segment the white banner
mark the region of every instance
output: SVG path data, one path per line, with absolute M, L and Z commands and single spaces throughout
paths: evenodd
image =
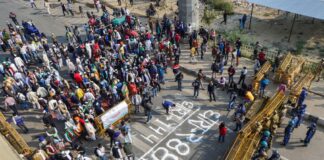
M 104 129 L 107 129 L 109 126 L 110 125 L 116 122 L 122 118 L 126 115 L 128 114 L 128 106 L 126 102 L 127 101 L 123 101 L 121 102 L 103 114 L 100 118 L 103 124 Z

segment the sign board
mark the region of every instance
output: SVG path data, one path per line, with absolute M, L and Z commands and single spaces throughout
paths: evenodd
M 121 102 L 100 116 L 100 119 L 103 125 L 103 128 L 106 129 L 111 125 L 113 124 L 122 118 L 129 113 L 128 107 L 128 103 L 127 105 L 126 101 L 123 101 Z

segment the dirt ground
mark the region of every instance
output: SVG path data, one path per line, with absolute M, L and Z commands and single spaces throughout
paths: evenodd
M 283 11 L 277 12 L 279 11 L 273 9 L 260 6 L 255 6 L 254 9 L 251 30 L 245 29 L 243 32 L 251 36 L 251 41 L 259 41 L 261 45 L 265 46 L 269 48 L 278 48 L 284 50 L 296 50 L 298 45 L 297 44 L 303 48 L 302 55 L 306 56 L 311 59 L 318 59 L 319 57 L 324 58 L 324 20 L 315 19 L 313 22 L 313 18 L 298 15 L 294 26 L 290 42 L 288 42 L 288 38 L 294 15 L 293 13 L 287 13 Z M 248 28 L 250 19 L 251 5 L 242 3 L 235 6 L 235 14 L 229 17 L 229 23 L 226 25 L 219 25 L 218 21 L 222 21 L 222 17 L 221 15 L 217 21 L 216 19 L 215 27 L 226 31 L 239 29 L 239 20 L 243 14 L 248 14 L 248 19 L 246 23 L 246 28 Z

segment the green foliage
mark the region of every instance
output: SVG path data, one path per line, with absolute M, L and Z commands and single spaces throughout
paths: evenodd
M 209 10 L 206 8 L 205 7 L 202 19 L 202 22 L 206 23 L 208 26 L 211 24 L 216 17 L 216 14 L 214 10 Z
M 233 14 L 234 12 L 233 4 L 230 2 L 228 2 L 224 0 L 208 0 L 207 2 L 207 6 L 208 4 L 212 9 L 217 10 L 219 10 L 224 11 L 224 10 L 229 14 Z
M 223 33 L 224 37 L 231 42 L 235 42 L 238 38 L 240 38 L 242 43 L 244 44 L 248 44 L 253 43 L 253 41 L 251 37 L 249 35 L 245 34 L 238 30 L 231 30 L 233 31 L 228 31 Z
M 307 63 L 303 65 L 303 69 L 302 72 L 304 73 L 313 72 L 311 73 L 316 74 L 317 70 L 318 72 L 317 66 L 318 68 L 318 63 Z
M 296 53 L 294 54 L 299 55 L 303 52 L 306 42 L 305 41 L 297 41 L 296 44 Z
M 321 51 L 320 49 L 319 56 L 322 58 L 324 58 L 324 49 L 322 49 Z

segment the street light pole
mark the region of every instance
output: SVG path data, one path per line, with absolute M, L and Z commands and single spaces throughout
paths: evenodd
M 290 31 L 288 39 L 288 42 L 290 42 L 290 40 L 293 29 L 297 15 L 296 13 L 294 16 L 292 25 Z

